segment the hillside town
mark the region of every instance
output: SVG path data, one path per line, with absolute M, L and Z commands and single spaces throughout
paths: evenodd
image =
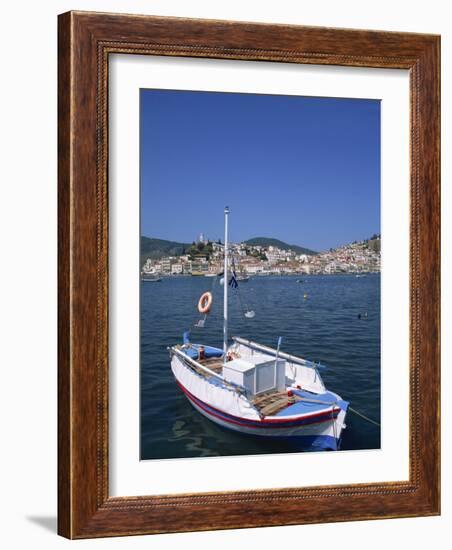
M 315 254 L 300 254 L 293 250 L 280 248 L 272 245 L 267 246 L 244 243 L 230 243 L 230 253 L 233 260 L 235 271 L 240 275 L 249 276 L 313 274 L 368 273 L 380 272 L 380 235 L 374 235 L 369 239 L 351 243 L 338 248 Z M 212 242 L 208 240 L 201 234 L 193 244 L 179 256 L 165 256 L 157 259 L 147 258 L 142 267 L 143 276 L 164 275 L 169 276 L 173 275 L 212 276 L 219 274 L 223 271 L 223 244 L 219 242 Z

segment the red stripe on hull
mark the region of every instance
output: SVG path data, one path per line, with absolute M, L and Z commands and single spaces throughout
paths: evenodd
M 305 426 L 324 422 L 331 421 L 331 411 L 328 411 L 320 413 L 313 413 L 290 418 L 291 419 L 277 419 L 257 420 L 249 419 L 249 423 L 243 422 L 240 418 L 215 408 L 215 407 L 206 404 L 190 392 L 176 379 L 176 382 L 188 399 L 202 409 L 209 415 L 216 417 L 223 421 L 246 427 L 267 428 L 286 428 L 295 427 L 292 423 L 307 419 L 314 419 Z M 337 407 L 334 411 L 334 418 L 336 418 L 337 414 L 341 409 Z M 226 419 L 223 415 L 229 416 Z

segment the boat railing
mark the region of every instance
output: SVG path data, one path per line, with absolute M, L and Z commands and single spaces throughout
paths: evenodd
M 176 354 L 179 357 L 186 363 L 192 367 L 198 368 L 206 373 L 222 382 L 222 384 L 239 393 L 245 394 L 246 396 L 247 391 L 245 387 L 226 380 L 224 377 L 213 371 L 207 367 L 198 362 L 187 355 L 179 349 L 175 347 L 168 347 L 167 349 L 172 353 Z
M 306 367 L 315 369 L 320 368 L 326 368 L 323 364 L 317 363 L 283 352 L 258 343 L 237 336 L 233 336 L 232 339 L 236 342 L 245 346 L 256 350 L 265 352 L 275 356 L 278 352 L 278 357 L 285 359 L 291 363 L 298 364 Z

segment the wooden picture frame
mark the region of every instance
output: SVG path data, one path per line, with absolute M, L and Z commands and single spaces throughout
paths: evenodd
M 69 538 L 79 538 L 250 527 L 432 515 L 440 514 L 440 218 L 440 98 L 440 37 L 432 35 L 247 23 L 80 12 L 70 12 L 59 16 L 58 109 L 58 207 L 59 211 L 58 278 L 59 307 L 58 324 L 58 533 Z M 410 439 L 409 481 L 280 489 L 133 497 L 110 497 L 108 487 L 108 227 L 108 77 L 109 55 L 120 53 L 266 61 L 291 63 L 408 69 L 410 74 L 411 141 L 410 158 Z

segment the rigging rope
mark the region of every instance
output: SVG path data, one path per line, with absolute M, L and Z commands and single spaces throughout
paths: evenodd
M 251 329 L 252 325 L 250 322 L 251 317 L 248 317 L 247 313 L 253 311 L 249 308 L 248 303 L 242 301 L 242 296 L 240 288 L 240 282 L 235 288 L 239 300 L 240 308 L 242 315 L 245 319 L 245 326 L 250 337 L 253 331 L 247 329 Z M 231 255 L 232 262 L 232 266 L 234 277 L 236 277 L 235 260 L 234 255 Z
M 236 288 L 238 295 L 242 311 L 243 314 L 245 315 L 246 312 L 250 312 L 251 308 L 249 307 L 248 303 L 245 302 L 245 309 L 243 306 L 242 296 L 241 293 L 240 286 L 239 284 Z M 232 264 L 234 276 L 236 277 L 235 264 L 235 260 L 233 255 L 232 258 Z

